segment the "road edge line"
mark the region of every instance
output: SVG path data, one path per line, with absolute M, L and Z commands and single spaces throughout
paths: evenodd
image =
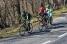
M 63 34 L 57 37 L 62 38 L 67 35 L 67 32 Z

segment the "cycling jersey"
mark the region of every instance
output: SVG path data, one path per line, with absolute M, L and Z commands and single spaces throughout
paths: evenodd
M 46 8 L 48 16 L 51 17 L 52 15 L 52 9 L 50 9 Z
M 43 14 L 46 13 L 46 9 L 43 7 L 39 7 L 39 11 L 38 9 L 39 13 L 39 14 Z
M 23 13 L 23 18 L 29 20 L 31 20 L 32 17 L 30 13 L 26 12 Z

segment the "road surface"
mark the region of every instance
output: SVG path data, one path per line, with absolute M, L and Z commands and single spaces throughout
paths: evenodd
M 52 31 L 50 32 L 41 32 L 33 33 L 32 35 L 20 37 L 20 36 L 9 38 L 5 39 L 1 40 L 3 39 L 0 40 L 0 44 L 65 44 L 67 43 L 67 16 L 65 16 L 67 15 L 56 18 L 53 22 L 53 26 L 50 28 L 48 28 Z M 36 30 L 39 28 L 35 27 Z M 64 42 L 65 43 L 63 43 L 63 42 Z

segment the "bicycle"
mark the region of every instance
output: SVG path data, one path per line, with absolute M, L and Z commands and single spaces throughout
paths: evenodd
M 43 28 L 46 29 L 48 28 L 48 16 L 43 15 L 45 16 L 41 17 L 43 16 L 38 17 L 39 25 L 39 31 L 43 31 Z M 45 31 L 45 30 L 44 29 L 44 31 Z
M 31 34 L 33 30 L 33 28 L 32 23 L 28 20 L 23 20 L 23 22 L 20 27 L 19 34 L 21 35 L 25 35 L 25 31 L 26 32 Z

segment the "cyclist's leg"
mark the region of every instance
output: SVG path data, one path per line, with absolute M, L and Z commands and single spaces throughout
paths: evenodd
M 47 12 L 44 16 L 44 25 L 47 30 L 48 27 L 48 17 Z
M 48 25 L 48 20 L 46 15 L 45 20 L 45 27 L 49 26 Z
M 41 20 L 40 21 L 41 25 L 43 25 L 43 15 L 40 15 Z
M 47 14 L 45 15 L 44 16 L 45 23 L 47 26 L 48 22 L 48 15 Z
M 50 23 L 52 26 L 52 24 L 53 19 L 51 15 L 50 19 Z
M 29 32 L 31 28 L 30 25 L 30 21 L 29 19 L 28 26 L 28 30 Z
M 31 24 L 29 21 L 28 26 L 28 33 L 30 33 L 31 34 L 33 30 L 32 22 Z

